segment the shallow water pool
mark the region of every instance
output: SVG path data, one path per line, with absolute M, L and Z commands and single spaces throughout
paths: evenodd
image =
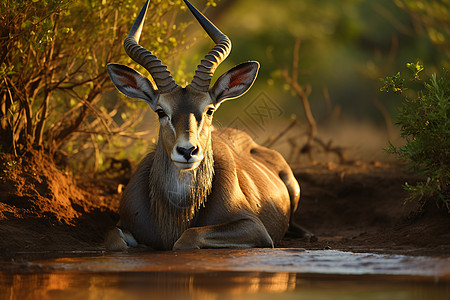
M 13 262 L 4 265 L 0 274 L 0 299 L 203 299 L 296 299 L 450 299 L 450 258 L 417 257 L 398 255 L 387 255 L 367 253 L 356 253 L 328 250 L 307 251 L 300 249 L 255 249 L 237 250 L 223 249 L 221 250 L 190 250 L 163 252 L 141 252 L 110 254 L 98 253 L 94 255 L 40 260 Z

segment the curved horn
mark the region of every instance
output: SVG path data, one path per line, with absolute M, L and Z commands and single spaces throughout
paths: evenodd
M 193 79 L 190 85 L 191 86 L 196 89 L 204 92 L 208 91 L 211 80 L 216 69 L 220 64 L 229 54 L 231 50 L 231 40 L 225 35 L 210 21 L 200 12 L 186 0 L 184 0 L 187 6 L 203 28 L 216 44 L 209 52 L 201 62 L 196 71 Z
M 142 30 L 144 21 L 148 6 L 149 0 L 146 2 L 135 21 L 127 37 L 124 42 L 124 48 L 129 57 L 142 66 L 150 73 L 156 84 L 160 93 L 168 92 L 177 86 L 166 66 L 154 55 L 148 50 L 138 44 Z

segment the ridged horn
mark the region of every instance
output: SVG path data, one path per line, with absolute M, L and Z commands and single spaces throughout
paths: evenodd
M 211 80 L 216 69 L 220 64 L 229 54 L 231 50 L 231 40 L 224 34 L 210 21 L 192 5 L 187 0 L 183 0 L 202 27 L 216 44 L 205 57 L 198 66 L 190 86 L 198 90 L 206 92 L 209 88 Z
M 129 57 L 142 66 L 150 73 L 156 84 L 160 93 L 169 92 L 177 86 L 166 66 L 154 55 L 148 50 L 138 44 L 142 30 L 149 3 L 149 0 L 147 1 L 141 10 L 124 42 L 124 48 Z

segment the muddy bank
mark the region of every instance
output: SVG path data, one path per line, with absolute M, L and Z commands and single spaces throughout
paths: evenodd
M 328 249 L 405 254 L 415 255 L 450 256 L 450 215 L 446 209 L 440 208 L 433 202 L 422 203 L 412 200 L 407 200 L 409 194 L 401 187 L 405 182 L 412 183 L 416 182 L 418 178 L 397 165 L 377 163 L 358 163 L 351 165 L 338 165 L 332 163 L 326 164 L 303 166 L 293 166 L 296 176 L 301 182 L 302 189 L 301 208 L 296 215 L 297 222 L 315 233 L 317 237 L 308 243 L 286 237 L 279 247 L 303 247 L 309 249 Z
M 398 166 L 378 163 L 357 163 L 349 165 L 329 164 L 294 165 L 293 169 L 301 184 L 302 194 L 300 208 L 296 215 L 297 222 L 315 233 L 316 238 L 305 240 L 287 237 L 276 247 L 295 247 L 309 249 L 328 249 L 439 256 L 450 256 L 450 217 L 446 210 L 440 209 L 432 202 L 421 206 L 416 202 L 404 203 L 407 195 L 401 186 L 405 181 L 412 182 L 418 179 Z M 56 167 L 48 158 L 31 154 L 20 158 L 2 155 L 0 162 L 2 170 L 0 177 L 0 255 L 2 259 L 26 255 L 31 252 L 90 251 L 101 251 L 104 234 L 118 219 L 117 209 L 124 178 L 73 178 L 68 172 Z

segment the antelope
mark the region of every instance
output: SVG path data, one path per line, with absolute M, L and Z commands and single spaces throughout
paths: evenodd
M 181 249 L 274 247 L 274 243 L 282 239 L 290 226 L 302 236 L 308 233 L 293 223 L 292 219 L 298 205 L 300 194 L 300 187 L 288 164 L 278 152 L 258 145 L 244 132 L 229 128 L 220 130 L 213 127 L 212 122 L 213 114 L 224 101 L 237 98 L 249 90 L 256 78 L 260 64 L 255 61 L 241 63 L 220 76 L 210 89 L 210 83 L 215 70 L 231 51 L 231 40 L 193 6 L 185 0 L 185 4 L 211 38 L 216 44 L 200 63 L 190 84 L 183 88 L 175 82 L 167 68 L 155 55 L 138 44 L 149 2 L 147 0 L 124 42 L 125 53 L 149 72 L 155 83 L 155 87 L 144 75 L 124 65 L 111 63 L 107 65 L 108 74 L 118 90 L 127 96 L 146 101 L 159 118 L 160 128 L 156 149 L 143 159 L 132 176 L 122 196 L 119 209 L 120 221 L 106 236 L 105 245 L 109 251 L 122 251 L 142 244 L 157 250 Z

